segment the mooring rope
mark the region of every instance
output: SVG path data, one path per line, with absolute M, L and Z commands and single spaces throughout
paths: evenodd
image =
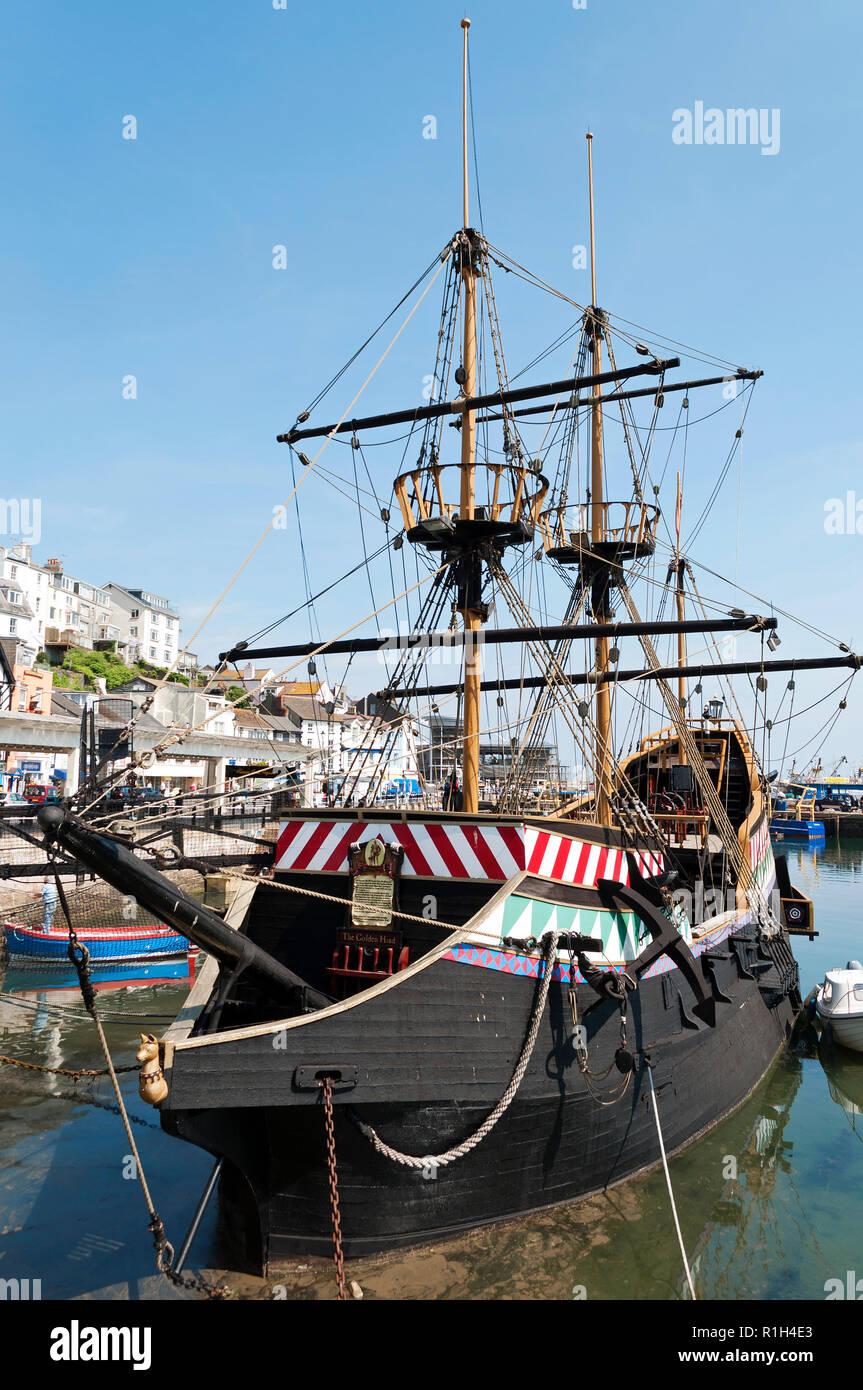
M 548 936 L 544 956 L 545 969 L 540 982 L 525 1043 L 508 1087 L 495 1107 L 476 1131 L 464 1141 L 441 1154 L 421 1157 L 406 1154 L 385 1143 L 372 1127 L 366 1124 L 353 1112 L 349 1111 L 350 1118 L 379 1154 L 400 1165 L 416 1169 L 434 1169 L 448 1165 L 465 1156 L 481 1143 L 498 1123 L 516 1095 L 533 1053 L 553 974 L 559 938 L 559 932 L 551 932 Z
M 69 932 L 68 958 L 77 971 L 83 1005 L 94 1024 L 116 1099 L 116 1105 L 123 1124 L 150 1219 L 149 1226 L 153 1239 L 157 1269 L 177 1286 L 199 1289 L 213 1299 L 227 1297 L 227 1290 L 219 1286 L 212 1286 L 202 1280 L 184 1276 L 173 1270 L 175 1253 L 165 1231 L 163 1223 L 156 1209 L 149 1189 L 119 1082 L 102 1025 L 96 1007 L 96 997 L 89 969 L 90 954 L 86 945 L 79 941 L 73 926 L 66 897 L 56 864 L 53 869 L 59 901 Z
M 350 899 L 324 893 L 314 890 L 265 878 L 258 874 L 252 874 L 236 869 L 231 869 L 231 876 L 240 879 L 284 891 L 296 893 L 315 899 L 340 905 L 344 907 L 350 906 Z M 391 915 L 403 920 L 416 922 L 427 926 L 431 924 L 452 932 L 463 932 L 465 928 L 434 917 L 423 917 L 392 909 Z
M 653 1081 L 651 1064 L 647 1061 L 646 1066 L 648 1074 L 653 1110 L 663 1167 L 676 1231 L 684 1268 L 692 1300 L 697 1301 L 696 1294 L 679 1221 L 671 1181 L 661 1127 L 655 1090 Z
M 157 1268 L 164 1273 L 173 1261 L 174 1251 L 166 1236 L 162 1222 L 155 1208 L 142 1166 L 117 1076 L 102 1025 L 95 1008 L 95 998 L 89 976 L 89 952 L 86 946 L 78 942 L 70 926 L 70 938 L 69 955 L 78 972 L 84 1004 L 94 1024 L 106 1064 L 106 1070 L 111 1080 L 120 1114 L 135 1164 L 135 1168 L 150 1218 L 150 1229 L 153 1234 Z

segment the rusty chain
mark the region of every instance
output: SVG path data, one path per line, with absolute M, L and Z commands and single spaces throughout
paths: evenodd
M 13 1058 L 0 1054 L 0 1063 L 44 1073 L 50 1073 L 72 1077 L 76 1083 L 83 1078 L 89 1079 L 110 1074 L 108 1068 L 96 1070 L 90 1069 L 78 1069 L 78 1070 L 40 1065 Z M 140 1067 L 136 1064 L 127 1066 L 114 1068 L 115 1073 L 139 1071 Z
M 324 1076 L 320 1081 L 324 1100 L 325 1132 L 327 1153 L 328 1179 L 333 1231 L 333 1254 L 338 1292 L 337 1296 L 340 1301 L 347 1300 L 340 1216 L 332 1096 L 332 1079 Z

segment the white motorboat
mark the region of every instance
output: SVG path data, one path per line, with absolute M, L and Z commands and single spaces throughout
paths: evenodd
M 863 966 L 858 960 L 850 960 L 845 968 L 828 971 L 822 984 L 816 988 L 815 1002 L 818 1015 L 824 1024 L 829 1024 L 835 1041 L 845 1047 L 863 1053 Z

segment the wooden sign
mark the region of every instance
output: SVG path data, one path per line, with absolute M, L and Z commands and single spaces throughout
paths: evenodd
M 352 884 L 350 923 L 353 928 L 378 929 L 373 933 L 377 938 L 382 932 L 381 939 L 362 943 L 369 945 L 393 945 L 392 921 L 396 900 L 396 886 L 401 863 L 402 847 L 397 844 L 386 844 L 380 839 L 373 839 L 362 843 L 353 843 L 349 849 L 349 862 Z

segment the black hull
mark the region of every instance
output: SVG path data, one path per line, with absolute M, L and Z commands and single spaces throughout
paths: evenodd
M 666 1148 L 672 1153 L 718 1122 L 752 1092 L 789 1034 L 800 1002 L 796 968 L 785 932 L 767 934 L 731 915 L 704 925 L 690 953 L 643 876 L 657 867 L 630 855 L 628 887 L 607 872 L 622 873 L 627 860 L 611 843 L 617 832 L 571 825 L 572 838 L 584 836 L 571 883 L 555 879 L 558 862 L 569 864 L 572 845 L 541 842 L 537 853 L 550 875 L 510 864 L 503 887 L 484 877 L 435 879 L 421 873 L 414 843 L 413 875 L 403 877 L 398 920 L 410 964 L 340 1003 L 330 1000 L 330 961 L 348 910 L 349 889 L 342 870 L 325 873 L 326 897 L 259 886 L 242 931 L 209 915 L 200 934 L 214 955 L 197 982 L 198 997 L 165 1035 L 160 1049 L 168 1093 L 160 1108 L 164 1128 L 224 1159 L 221 1194 L 225 1227 L 244 1266 L 267 1272 L 298 1255 L 329 1255 L 331 1236 L 323 1099 L 316 1077 L 341 1076 L 333 1095 L 344 1248 L 351 1257 L 421 1244 L 574 1200 L 616 1184 L 659 1161 L 660 1151 L 650 1099 L 648 1066 L 656 1089 Z M 523 1049 L 538 998 L 541 963 L 530 941 L 547 940 L 546 927 L 573 951 L 626 957 L 635 992 L 629 993 L 626 1046 L 634 1061 L 628 1091 L 603 1105 L 622 1080 L 614 1060 L 622 1041 L 619 1006 L 577 975 L 578 1016 L 586 1032 L 592 1084 L 582 1075 L 573 1046 L 565 959 L 551 982 L 533 1050 L 511 1106 L 479 1146 L 451 1164 L 404 1167 L 377 1153 L 354 1119 L 375 1127 L 384 1142 L 411 1155 L 440 1155 L 469 1139 L 507 1091 Z M 47 829 L 110 881 L 124 877 L 146 907 L 169 891 L 191 937 L 198 928 L 200 909 L 154 873 L 70 817 Z M 455 849 L 488 859 L 498 831 L 467 825 L 439 854 L 449 862 Z M 301 890 L 319 882 L 309 866 L 333 829 L 322 819 L 307 838 L 294 887 Z M 772 859 L 764 823 L 748 838 L 751 861 L 769 886 Z M 514 896 L 526 905 L 535 936 L 512 937 L 503 920 Z M 351 819 L 320 852 L 339 866 L 356 823 Z M 632 910 L 643 930 L 637 943 L 624 918 Z M 438 920 L 422 916 L 430 884 Z M 401 841 L 412 832 L 391 826 Z
M 441 1153 L 475 1131 L 509 1083 L 535 999 L 536 980 L 440 959 L 409 980 L 339 1014 L 309 1019 L 287 1033 L 287 1047 L 275 1051 L 271 1035 L 224 1037 L 174 1054 L 165 1128 L 227 1159 L 221 1190 L 223 1225 L 242 1264 L 268 1272 L 299 1255 L 330 1255 L 332 1246 L 321 1094 L 297 1086 L 297 1067 L 356 1066 L 357 1085 L 335 1092 L 335 1126 L 344 1250 L 352 1258 L 437 1240 L 579 1198 L 613 1185 L 658 1162 L 659 1151 L 645 1062 L 650 1057 L 667 1150 L 679 1149 L 737 1107 L 757 1085 L 790 1032 L 795 1014 L 795 990 L 771 968 L 751 977 L 757 947 L 740 942 L 740 957 L 730 952 L 712 964 L 717 1022 L 693 1026 L 689 989 L 676 970 L 642 982 L 630 1003 L 629 1040 L 638 1064 L 628 1091 L 618 1104 L 602 1107 L 588 1092 L 573 1055 L 566 987 L 553 983 L 533 1058 L 515 1100 L 494 1131 L 472 1152 L 452 1165 L 423 1172 L 398 1166 L 375 1152 L 350 1118 L 351 1109 L 395 1147 L 414 1155 Z M 586 1016 L 592 1069 L 601 1073 L 619 1045 L 619 1013 L 612 1003 L 602 1003 Z M 580 1010 L 597 1001 L 592 990 L 579 985 Z M 615 1071 L 595 1087 L 604 1091 L 620 1075 Z

